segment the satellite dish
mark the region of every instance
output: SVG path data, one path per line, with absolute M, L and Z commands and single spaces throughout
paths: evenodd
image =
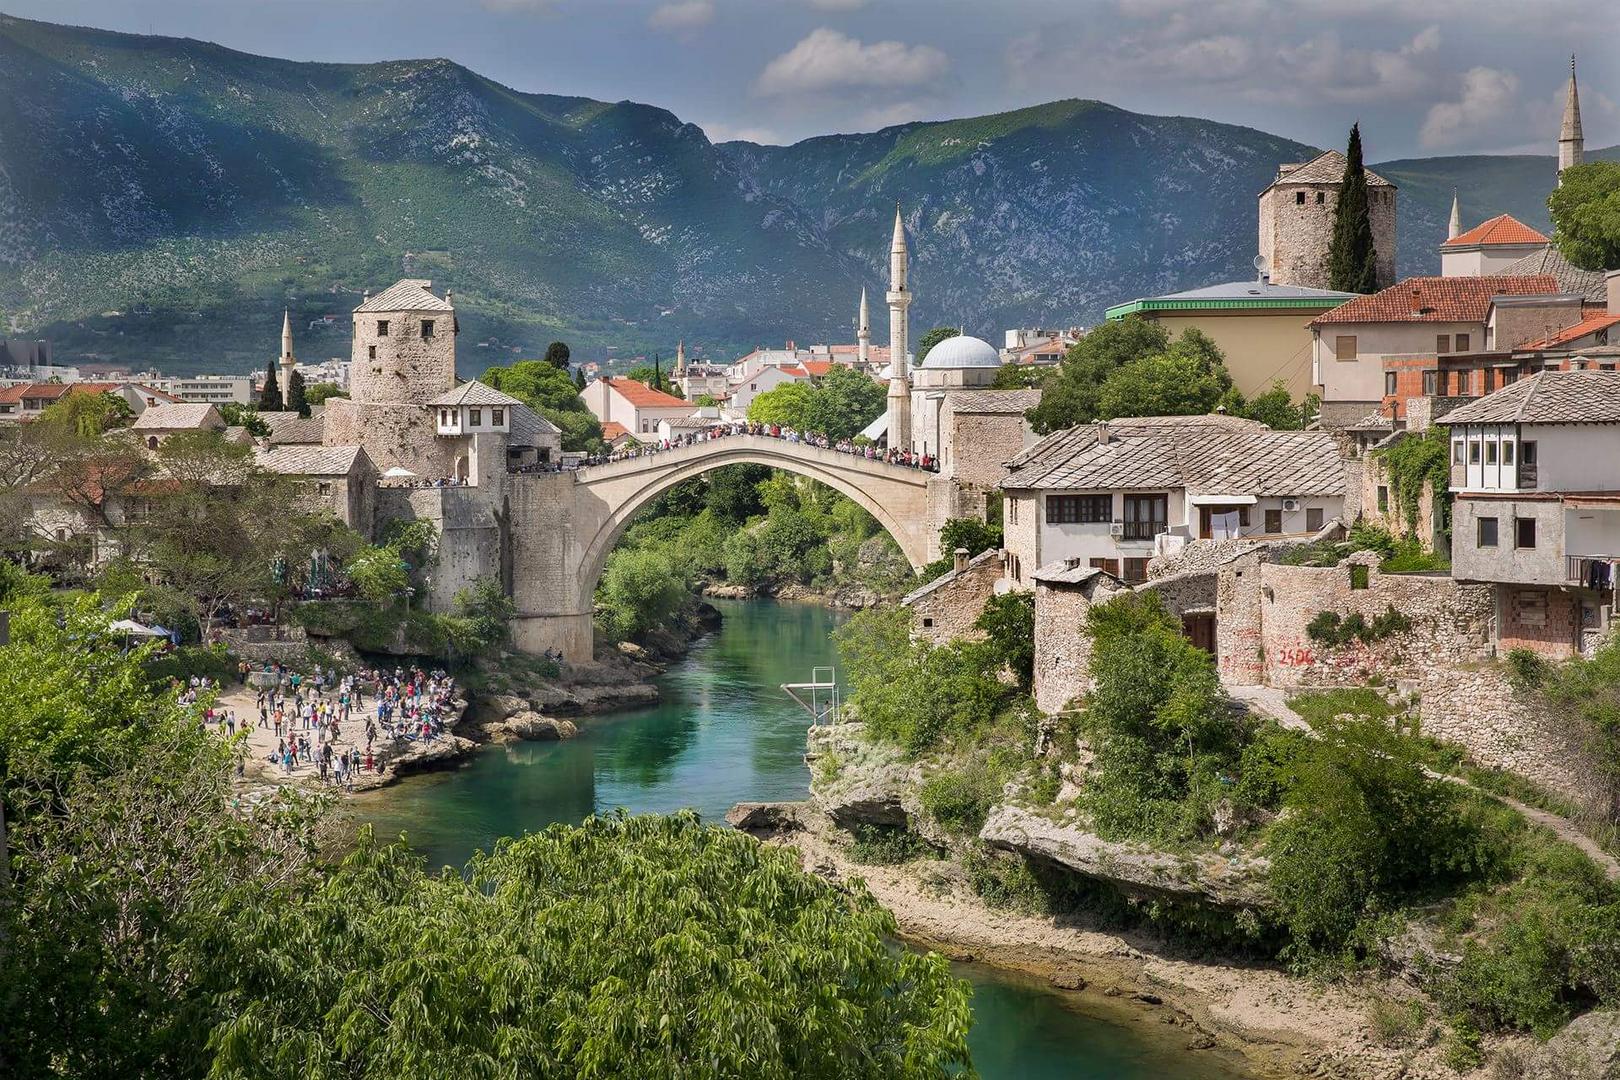
M 1260 272 L 1265 272 L 1268 267 L 1268 261 L 1264 255 L 1257 254 L 1252 261 L 1253 267 Z

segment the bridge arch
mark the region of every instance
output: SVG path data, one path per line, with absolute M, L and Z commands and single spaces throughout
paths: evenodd
M 585 546 L 580 575 L 587 592 L 593 594 L 608 557 L 632 522 L 656 497 L 680 483 L 728 465 L 755 464 L 775 468 L 822 482 L 850 499 L 873 516 L 896 543 L 915 570 L 930 560 L 927 484 L 930 473 L 759 436 L 737 436 L 592 469 L 579 477 L 579 485 L 588 492 L 597 487 L 606 495 L 607 515 Z M 645 465 L 607 475 L 607 469 L 638 463 Z

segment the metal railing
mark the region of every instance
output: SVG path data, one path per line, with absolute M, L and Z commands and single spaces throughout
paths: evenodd
M 1164 521 L 1130 521 L 1122 523 L 1121 537 L 1126 540 L 1152 540 L 1158 535 L 1168 531 L 1168 523 Z

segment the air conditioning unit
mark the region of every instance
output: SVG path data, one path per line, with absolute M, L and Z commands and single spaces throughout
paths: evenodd
M 1122 536 L 1124 531 L 1124 522 L 1115 521 L 1110 524 L 1110 536 Z
M 1285 498 L 1281 500 L 1281 507 L 1284 512 L 1297 512 L 1300 508 L 1301 504 L 1299 499 L 1295 498 Z

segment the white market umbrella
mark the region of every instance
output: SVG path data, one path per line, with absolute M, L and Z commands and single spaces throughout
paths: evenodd
M 409 478 L 418 475 L 411 471 L 400 466 L 396 466 L 387 470 L 383 475 L 384 478 Z

